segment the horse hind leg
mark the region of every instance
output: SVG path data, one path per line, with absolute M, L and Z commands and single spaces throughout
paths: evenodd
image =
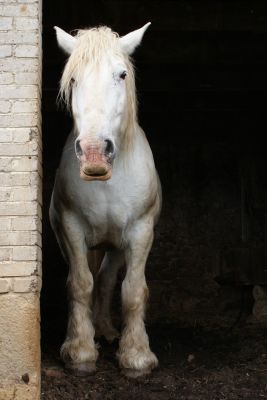
M 95 284 L 96 284 L 97 275 L 98 275 L 101 265 L 105 255 L 105 252 L 100 250 L 89 250 L 87 254 L 88 265 L 90 265 L 90 270 L 94 278 Z
M 108 342 L 112 342 L 115 339 L 119 337 L 119 333 L 114 327 L 112 323 L 110 308 L 111 308 L 111 304 L 114 287 L 116 283 L 117 275 L 119 269 L 124 263 L 124 256 L 122 252 L 118 250 L 113 250 L 106 253 L 97 276 L 96 283 L 96 289 L 94 309 L 94 323 L 96 331 L 96 336 L 100 337 L 104 336 Z

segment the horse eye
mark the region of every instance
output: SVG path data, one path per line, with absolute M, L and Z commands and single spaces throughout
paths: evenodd
M 71 81 L 71 85 L 73 85 L 75 83 L 75 79 L 73 78 L 72 77 L 70 83 Z
M 125 79 L 127 75 L 127 71 L 122 71 L 124 72 L 120 73 L 120 78 L 124 80 L 125 80 Z

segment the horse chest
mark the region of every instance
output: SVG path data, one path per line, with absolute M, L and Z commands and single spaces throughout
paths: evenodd
M 138 210 L 144 206 L 140 196 L 132 192 L 130 188 L 127 188 L 127 184 L 119 185 L 117 183 L 111 184 L 107 182 L 93 182 L 85 185 L 83 181 L 78 181 L 81 186 L 79 189 L 75 187 L 75 193 L 73 194 L 73 198 L 76 204 L 76 209 L 79 209 L 90 223 L 95 226 L 108 226 L 122 228 L 126 225 L 128 221 L 136 217 L 140 210 Z
M 106 212 L 100 208 L 93 213 L 90 211 L 85 214 L 85 234 L 87 241 L 89 247 L 94 247 L 103 244 L 107 247 L 111 246 L 120 247 L 123 240 L 124 234 L 127 228 L 127 216 L 124 212 L 119 213 L 115 213 L 113 208 L 112 212 L 105 210 Z
M 101 243 L 109 243 L 116 246 L 120 246 L 125 231 L 132 217 L 132 208 L 127 206 L 128 202 L 120 197 L 118 192 L 116 196 L 108 191 L 94 190 L 91 188 L 78 199 L 79 206 L 77 203 L 75 209 L 80 215 L 89 247 L 93 247 Z

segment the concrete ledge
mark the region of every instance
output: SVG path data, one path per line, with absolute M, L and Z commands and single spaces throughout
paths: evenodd
M 0 400 L 21 400 L 38 399 L 40 394 L 40 333 L 39 293 L 26 293 L 20 294 L 9 293 L 0 295 L 0 339 Z
M 9 387 L 0 388 L 0 399 L 3 400 L 38 400 L 39 398 L 39 389 L 35 387 L 32 386 L 16 384 Z

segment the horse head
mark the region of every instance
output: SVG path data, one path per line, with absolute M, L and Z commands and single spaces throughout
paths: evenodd
M 133 67 L 129 57 L 140 43 L 144 34 L 150 23 L 124 36 L 120 37 L 109 28 L 101 27 L 84 30 L 79 30 L 75 36 L 69 34 L 55 26 L 59 46 L 69 55 L 61 80 L 60 94 L 71 108 L 74 121 L 74 130 L 76 134 L 75 151 L 80 164 L 80 177 L 85 180 L 107 180 L 111 178 L 113 162 L 117 155 L 131 140 L 130 136 L 136 119 L 136 107 L 134 73 Z

